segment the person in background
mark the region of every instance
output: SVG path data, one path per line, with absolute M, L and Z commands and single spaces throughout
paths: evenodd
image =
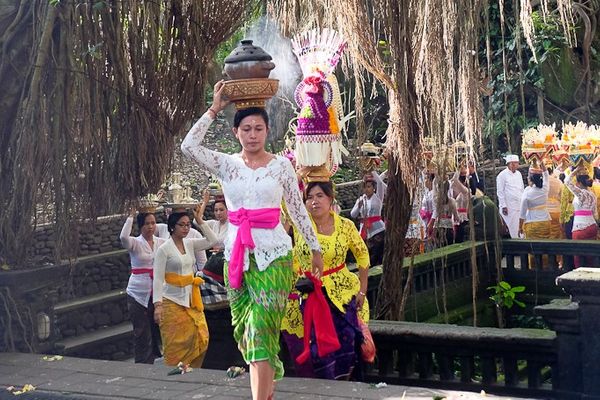
M 548 195 L 549 191 L 549 175 L 548 171 L 542 163 L 541 169 L 534 168 L 533 166 L 529 168 L 528 179 L 529 186 L 524 190 L 521 201 L 519 228 L 520 235 L 524 234 L 525 239 L 547 239 L 550 235 L 550 215 L 547 208 Z M 529 265 L 530 269 L 547 266 L 547 260 L 540 266 L 536 266 L 534 255 L 529 255 Z
M 227 293 L 225 288 L 223 271 L 225 259 L 224 256 L 224 242 L 227 236 L 228 222 L 228 215 L 226 203 L 222 195 L 215 197 L 213 208 L 215 219 L 205 221 L 217 237 L 217 241 L 213 247 L 209 249 L 210 255 L 202 270 L 199 273 L 205 282 L 201 287 L 202 296 L 204 304 L 215 304 L 227 301 Z M 202 207 L 198 208 L 194 210 L 194 218 L 196 221 L 202 219 L 210 197 L 208 189 L 204 191 Z
M 565 187 L 574 194 L 573 206 L 574 214 L 572 233 L 572 239 L 577 240 L 592 240 L 597 238 L 598 230 L 598 226 L 596 220 L 598 219 L 597 202 L 596 196 L 591 190 L 593 182 L 585 168 L 580 165 L 573 171 L 569 177 L 565 179 Z M 593 257 L 586 257 L 574 256 L 574 267 L 586 266 L 593 267 Z
M 474 196 L 478 194 L 477 191 L 481 192 L 482 196 L 485 192 L 485 183 L 483 177 L 484 176 L 480 177 L 476 169 L 475 163 L 469 161 L 468 170 L 468 179 L 469 181 L 468 186 L 471 190 L 471 194 Z
M 208 347 L 209 334 L 199 289 L 202 279 L 194 275 L 195 253 L 210 248 L 217 240 L 215 235 L 204 221 L 197 221 L 206 238 L 198 239 L 186 239 L 191 227 L 191 221 L 187 213 L 175 212 L 170 215 L 167 223 L 171 238 L 164 242 L 157 251 L 154 261 L 153 301 L 155 309 L 154 314 L 155 321 L 159 324 L 163 346 L 164 360 L 165 365 L 177 366 L 180 362 L 187 366 L 201 367 Z
M 524 189 L 524 184 L 522 174 L 518 171 L 519 163 L 519 159 L 517 155 L 507 155 L 505 157 L 507 168 L 500 172 L 496 179 L 497 196 L 499 204 L 499 209 L 502 217 L 509 230 L 511 238 L 519 238 L 519 223 L 521 200 Z
M 450 184 L 447 180 L 442 183 L 442 186 L 434 198 L 434 211 L 428 225 L 428 236 L 433 238 L 436 247 L 443 247 L 454 243 L 454 224 L 460 220 L 457 210 L 456 202 L 449 194 Z
M 370 260 L 370 265 L 378 265 L 382 263 L 385 239 L 385 225 L 381 215 L 387 187 L 382 178 L 378 173 L 374 171 L 363 178 L 363 194 L 356 201 L 354 206 L 351 211 L 351 217 L 360 219 L 360 232 L 361 236 L 365 241 L 369 250 Z
M 596 166 L 595 168 L 594 166 L 594 179 L 592 187 L 592 192 L 596 195 L 597 203 L 597 214 L 600 218 L 600 167 Z M 598 234 L 598 238 L 600 241 L 600 228 Z M 599 155 L 599 159 L 600 161 L 600 157 Z
M 331 208 L 335 198 L 332 182 L 311 182 L 306 186 L 305 197 L 305 205 L 308 210 L 320 244 L 323 250 L 324 266 L 322 281 L 341 349 L 320 358 L 317 349 L 319 332 L 313 333 L 310 343 L 310 357 L 303 363 L 295 362 L 296 375 L 302 377 L 345 380 L 359 378 L 362 367 L 359 338 L 355 333 L 360 331 L 359 319 L 366 324 L 369 320 L 369 306 L 366 297 L 368 281 L 369 256 L 367 248 L 353 222 L 336 214 Z M 300 294 L 294 290 L 289 298 L 281 330 L 293 361 L 304 351 L 304 336 L 303 311 L 304 307 L 300 305 Z M 310 270 L 311 252 L 303 238 L 295 231 L 294 266 L 297 275 L 301 275 Z M 358 276 L 349 270 L 345 263 L 347 251 L 352 251 L 358 266 Z
M 419 210 L 419 214 L 423 222 L 424 230 L 424 237 L 425 251 L 430 251 L 433 247 L 433 239 L 428 234 L 428 226 L 433 214 L 434 208 L 434 187 L 435 173 L 432 171 L 428 171 L 424 179 L 424 188 L 421 203 L 421 209 Z
M 572 231 L 574 218 L 574 214 L 573 203 L 574 197 L 573 193 L 569 190 L 563 187 L 561 191 L 559 208 L 560 206 L 560 215 L 559 220 L 564 237 L 568 239 L 572 239 Z M 559 179 L 564 183 L 570 176 L 572 169 L 568 169 L 559 175 Z
M 201 250 L 196 252 L 195 257 L 195 271 L 197 272 L 203 269 L 207 261 L 207 256 L 205 250 Z M 155 236 L 168 240 L 171 236 L 168 229 L 168 225 L 164 223 L 156 223 L 157 228 L 155 232 Z M 186 238 L 191 239 L 202 239 L 203 235 L 196 229 L 193 226 L 186 237 Z M 177 208 L 172 210 L 172 212 L 187 213 L 189 209 L 183 208 Z M 204 205 L 202 204 L 197 204 L 193 211 L 194 213 L 198 209 Z
M 154 213 L 142 212 L 136 215 L 136 210 L 132 207 L 120 234 L 121 245 L 129 252 L 131 263 L 131 274 L 126 288 L 128 312 L 133 326 L 134 342 L 134 355 L 135 363 L 153 364 L 155 359 L 161 357 L 160 346 L 160 331 L 154 320 L 154 306 L 152 300 L 152 284 L 154 273 L 153 264 L 156 251 L 166 240 L 153 236 L 156 229 L 156 221 Z M 136 237 L 131 236 L 134 218 L 136 218 L 140 234 Z
M 457 211 L 459 218 L 455 223 L 455 228 L 454 243 L 460 243 L 464 242 L 467 228 L 469 224 L 469 207 L 471 203 L 471 191 L 469 190 L 467 178 L 467 169 L 461 166 L 458 171 L 456 171 L 450 181 L 450 195 L 456 202 Z

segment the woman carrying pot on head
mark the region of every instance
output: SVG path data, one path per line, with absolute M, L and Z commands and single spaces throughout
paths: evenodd
M 336 214 L 331 210 L 335 197 L 332 182 L 309 182 L 305 191 L 305 202 L 323 252 L 324 268 L 321 280 L 325 290 L 340 348 L 324 357 L 318 355 L 318 339 L 311 338 L 310 347 L 305 347 L 305 333 L 300 303 L 300 295 L 296 292 L 292 292 L 286 310 L 286 316 L 282 324 L 283 336 L 294 361 L 306 350 L 310 354 L 304 362 L 295 361 L 296 375 L 303 377 L 346 380 L 352 377 L 360 378 L 361 367 L 360 346 L 362 342 L 361 329 L 359 318 L 365 325 L 369 320 L 369 306 L 366 297 L 368 281 L 369 256 L 367 248 L 353 222 Z M 311 252 L 303 238 L 295 232 L 294 261 L 294 268 L 297 274 L 301 275 L 310 270 Z M 359 270 L 358 277 L 347 268 L 345 261 L 349 250 L 354 254 Z
M 209 335 L 199 288 L 203 281 L 200 277 L 196 277 L 194 268 L 196 251 L 209 249 L 216 241 L 216 236 L 203 220 L 197 221 L 205 237 L 201 239 L 186 239 L 191 227 L 191 221 L 187 213 L 177 212 L 170 215 L 167 223 L 171 238 L 164 243 L 157 251 L 154 261 L 154 271 L 153 298 L 155 310 L 154 317 L 160 327 L 165 364 L 175 366 L 180 362 L 191 367 L 201 367 L 208 345 Z
M 565 185 L 574 196 L 573 203 L 574 215 L 572 233 L 572 239 L 577 240 L 592 240 L 596 239 L 598 231 L 598 226 L 596 220 L 598 219 L 597 202 L 596 195 L 590 190 L 594 182 L 590 177 L 586 168 L 580 165 L 565 179 Z M 588 257 L 574 256 L 574 265 L 576 268 L 582 266 L 593 266 L 594 257 Z
M 370 265 L 375 265 L 382 264 L 385 238 L 385 225 L 381 215 L 387 186 L 383 181 L 382 177 L 374 171 L 363 178 L 363 195 L 359 197 L 351 211 L 352 218 L 359 218 L 361 223 L 360 226 L 360 235 L 365 240 L 370 256 Z
M 546 239 L 550 237 L 551 219 L 547 206 L 549 191 L 549 173 L 542 162 L 541 168 L 530 167 L 528 175 L 528 185 L 525 189 L 522 195 L 520 210 L 519 229 L 519 235 L 527 239 Z M 530 269 L 536 268 L 534 255 L 529 255 L 529 265 Z M 547 264 L 547 257 L 544 257 L 541 268 Z
M 233 132 L 242 146 L 241 153 L 230 155 L 211 150 L 202 145 L 205 134 L 219 112 L 230 103 L 222 98 L 223 80 L 215 85 L 213 103 L 205 114 L 199 119 L 188 133 L 181 145 L 182 152 L 193 159 L 218 178 L 222 185 L 229 215 L 229 225 L 225 242 L 225 258 L 227 262 L 224 270 L 234 329 L 234 337 L 244 358 L 250 365 L 250 378 L 253 400 L 264 400 L 273 396 L 274 381 L 283 378 L 283 365 L 279 358 L 279 333 L 288 295 L 294 280 L 291 251 L 292 243 L 280 222 L 281 203 L 284 199 L 289 215 L 311 248 L 313 273 L 321 275 L 323 263 L 318 242 L 298 189 L 296 175 L 288 159 L 268 153 L 265 149 L 269 119 L 265 110 L 261 108 L 249 108 L 240 110 L 235 114 Z
M 141 212 L 136 215 L 136 209 L 132 208 L 120 234 L 120 240 L 123 247 L 128 250 L 131 262 L 131 274 L 126 289 L 128 310 L 133 327 L 134 339 L 134 353 L 135 363 L 153 364 L 155 359 L 161 357 L 160 346 L 160 330 L 154 321 L 154 306 L 152 300 L 152 282 L 154 273 L 153 264 L 156 251 L 165 240 L 154 236 L 156 225 L 155 214 L 146 212 Z M 135 216 L 140 235 L 136 237 L 131 236 L 134 218 Z

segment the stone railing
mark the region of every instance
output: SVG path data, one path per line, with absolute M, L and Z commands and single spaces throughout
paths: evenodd
M 565 296 L 564 292 L 556 286 L 555 281 L 558 276 L 573 269 L 573 256 L 593 256 L 596 260 L 595 266 L 600 266 L 600 241 L 564 240 L 541 240 L 509 239 L 502 241 L 502 252 L 506 262 L 503 271 L 503 279 L 513 285 L 525 285 L 528 295 L 541 296 L 546 296 L 548 301 L 552 298 Z M 530 269 L 529 260 L 530 253 L 536 261 L 534 266 Z
M 505 394 L 534 396 L 538 398 L 548 397 L 552 391 L 552 384 L 548 383 L 556 364 L 556 333 L 547 330 L 479 328 L 450 325 L 384 321 L 371 321 L 369 324 L 377 350 L 377 359 L 373 369 L 367 371 L 366 377 L 368 381 L 376 382 L 383 381 L 393 384 L 433 387 L 455 390 L 485 391 Z

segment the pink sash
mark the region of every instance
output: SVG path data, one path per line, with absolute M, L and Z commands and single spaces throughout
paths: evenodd
M 591 216 L 593 215 L 593 211 L 591 210 L 577 210 L 575 211 L 574 212 L 574 216 Z
M 238 229 L 231 253 L 231 258 L 228 265 L 229 284 L 232 288 L 237 289 L 241 287 L 244 263 L 245 248 L 252 249 L 256 248 L 251 232 L 251 228 L 273 229 L 279 224 L 280 214 L 280 208 L 247 209 L 241 208 L 235 211 L 228 211 L 229 222 L 238 227 Z

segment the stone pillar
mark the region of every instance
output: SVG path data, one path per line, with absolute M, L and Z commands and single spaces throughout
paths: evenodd
M 536 308 L 537 312 L 547 319 L 557 334 L 558 359 L 556 376 L 559 381 L 555 382 L 558 390 L 566 395 L 565 397 L 571 397 L 577 393 L 584 399 L 600 399 L 600 268 L 580 268 L 557 277 L 557 283 L 565 292 L 571 296 L 572 303 L 568 304 L 553 303 L 549 305 Z

